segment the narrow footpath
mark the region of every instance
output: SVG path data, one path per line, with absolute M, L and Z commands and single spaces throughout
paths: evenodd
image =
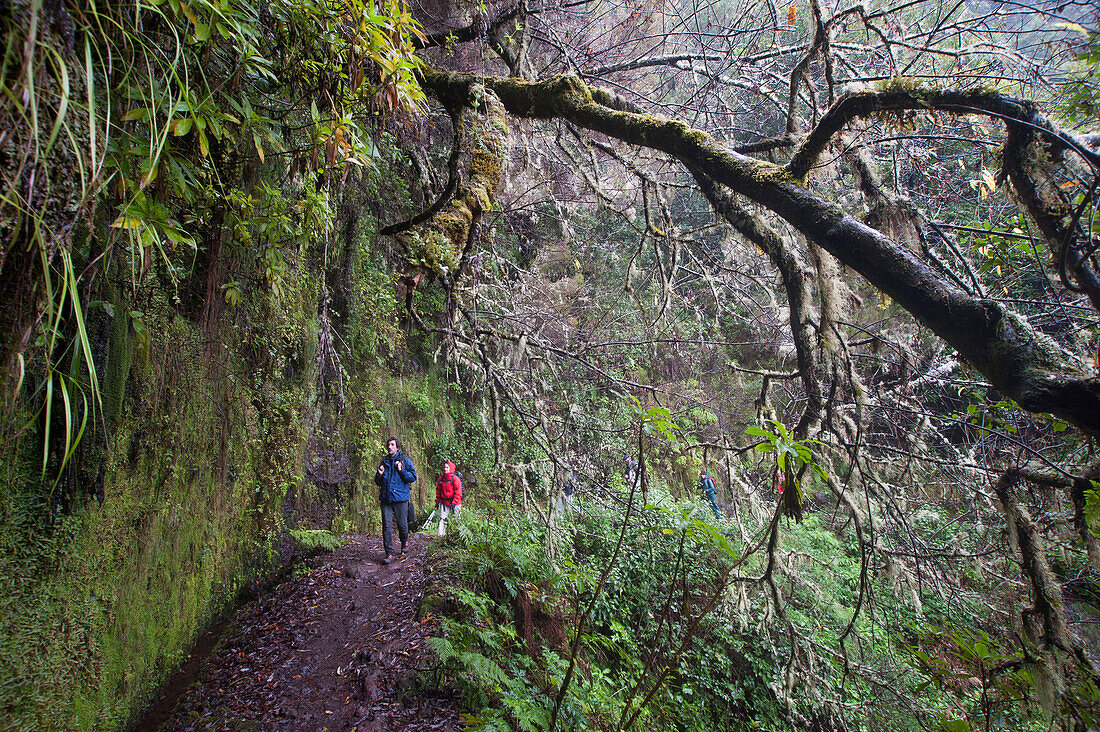
M 216 648 L 200 669 L 195 682 L 182 689 L 170 682 L 160 707 L 167 710 L 147 717 L 142 728 L 169 730 L 354 730 L 361 732 L 404 730 L 461 730 L 455 695 L 450 691 L 416 683 L 416 670 L 426 663 L 427 640 L 436 622 L 430 618 L 416 619 L 424 585 L 424 552 L 430 537 L 414 533 L 406 558 L 384 566 L 381 537 L 356 535 L 341 550 L 312 559 L 309 573 L 284 582 L 270 594 L 241 607 Z

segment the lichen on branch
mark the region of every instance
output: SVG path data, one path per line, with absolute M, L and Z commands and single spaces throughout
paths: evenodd
M 393 234 L 401 247 L 401 253 L 409 265 L 434 276 L 454 277 L 459 271 L 472 234 L 485 211 L 491 208 L 494 194 L 500 182 L 503 158 L 507 141 L 507 126 L 505 109 L 495 93 L 472 81 L 461 94 L 445 101 L 455 120 L 456 147 L 460 158 L 469 160 L 465 165 L 460 165 L 453 197 L 423 222 Z
M 1100 434 L 1100 380 L 1069 360 L 1054 343 L 1000 303 L 969 294 L 904 247 L 834 203 L 823 200 L 803 185 L 800 165 L 778 166 L 733 152 L 705 132 L 679 121 L 601 103 L 610 96 L 569 75 L 538 82 L 444 72 L 426 68 L 420 74 L 425 89 L 445 102 L 464 99 L 473 83 L 494 91 L 510 114 L 531 118 L 558 118 L 629 143 L 663 152 L 778 215 L 815 244 L 855 270 L 957 350 L 961 357 L 983 373 L 997 389 L 1031 412 L 1050 412 L 1094 434 Z M 887 93 L 849 96 L 840 100 L 823 119 L 798 154 L 812 165 L 818 144 L 822 147 L 850 118 L 886 109 L 921 107 L 963 114 L 981 110 L 998 115 L 1033 113 L 1008 98 L 976 92 L 929 92 L 900 89 Z

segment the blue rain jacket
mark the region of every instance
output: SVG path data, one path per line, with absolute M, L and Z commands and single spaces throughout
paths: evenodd
M 410 497 L 409 485 L 416 480 L 415 467 L 409 458 L 399 451 L 393 458 L 387 454 L 379 464 L 385 471 L 381 474 L 375 472 L 374 481 L 380 488 L 380 503 L 395 503 L 408 501 Z M 403 470 L 398 470 L 396 466 L 397 461 L 403 464 Z
M 713 501 L 716 497 L 716 485 L 712 478 L 708 476 L 699 480 L 699 486 L 702 491 L 706 493 L 709 498 Z

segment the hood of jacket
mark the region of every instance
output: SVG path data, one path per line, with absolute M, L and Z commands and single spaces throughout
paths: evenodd
M 444 463 L 443 476 L 447 478 L 451 477 L 455 473 L 456 467 L 454 463 L 448 460 Z

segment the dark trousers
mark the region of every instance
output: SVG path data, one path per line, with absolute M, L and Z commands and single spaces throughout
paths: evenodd
M 716 495 L 713 493 L 707 492 L 706 495 L 714 513 L 716 517 L 716 519 L 721 520 L 722 516 L 719 508 L 716 501 Z
M 391 503 L 381 502 L 382 523 L 384 548 L 386 556 L 392 556 L 398 554 L 394 550 L 392 532 L 392 519 L 397 518 L 398 528 L 402 551 L 404 551 L 408 538 L 408 501 Z

